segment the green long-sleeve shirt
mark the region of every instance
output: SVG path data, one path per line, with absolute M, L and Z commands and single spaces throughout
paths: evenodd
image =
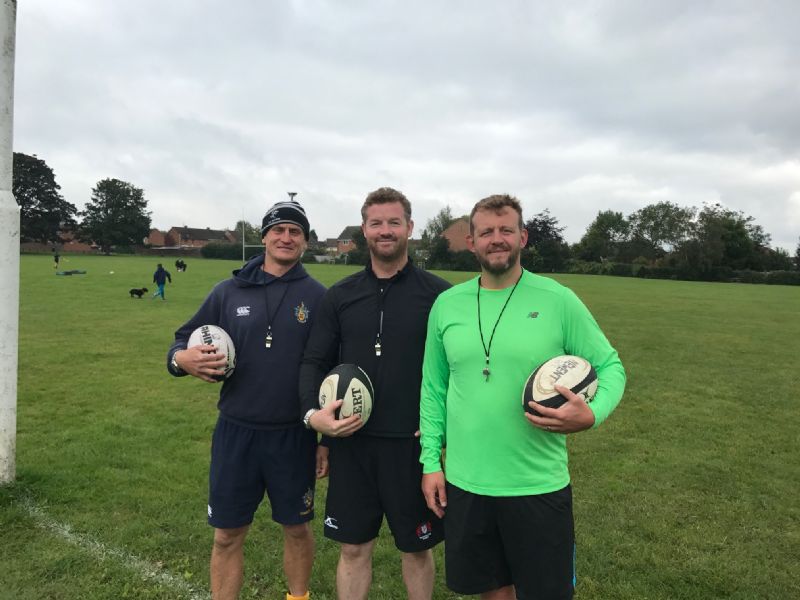
M 429 317 L 423 371 L 420 416 L 423 473 L 439 472 L 441 449 L 446 445 L 446 477 L 449 482 L 472 493 L 495 496 L 535 495 L 556 491 L 570 483 L 565 435 L 546 432 L 532 426 L 523 416 L 522 391 L 528 376 L 538 365 L 555 356 L 566 354 L 582 356 L 592 364 L 598 375 L 598 390 L 590 406 L 595 416 L 595 427 L 603 422 L 620 401 L 625 385 L 625 372 L 617 354 L 586 307 L 571 290 L 552 280 L 525 271 L 499 321 L 498 317 L 513 288 L 494 290 L 480 289 L 481 328 L 486 346 L 497 323 L 490 350 L 490 374 L 488 382 L 483 374 L 485 359 L 478 322 L 478 278 L 473 279 L 443 292 L 434 304 Z

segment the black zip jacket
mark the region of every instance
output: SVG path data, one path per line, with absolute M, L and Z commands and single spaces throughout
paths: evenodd
M 242 269 L 233 271 L 233 277 L 216 285 L 195 315 L 175 332 L 175 341 L 167 354 L 167 369 L 174 375 L 179 376 L 169 366 L 173 353 L 186 348 L 188 339 L 194 329 L 205 324 L 219 325 L 231 336 L 236 352 L 236 367 L 233 374 L 222 385 L 218 407 L 222 417 L 237 424 L 256 429 L 275 429 L 299 426 L 301 419 L 297 381 L 303 350 L 325 289 L 322 285 L 312 278 L 299 263 L 280 278 L 263 271 L 264 254 L 251 259 Z M 268 318 L 267 306 L 273 338 L 271 349 L 265 347 Z
M 372 270 L 371 265 L 333 285 L 323 297 L 304 355 L 300 371 L 300 391 L 303 415 L 311 408 L 318 408 L 318 389 L 326 374 L 337 364 L 352 363 L 362 368 L 370 377 L 375 393 L 372 415 L 358 434 L 386 437 L 412 437 L 419 427 L 419 404 L 423 358 L 428 316 L 432 305 L 439 293 L 450 287 L 448 282 L 416 267 L 409 261 L 404 268 L 389 280 L 379 280 Z M 377 357 L 375 346 L 380 341 L 381 355 Z

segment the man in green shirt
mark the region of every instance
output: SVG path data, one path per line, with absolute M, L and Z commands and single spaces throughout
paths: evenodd
M 471 211 L 468 246 L 481 264 L 480 276 L 443 292 L 435 302 L 428 320 L 420 411 L 423 474 L 422 489 L 429 507 L 439 516 L 445 515 L 447 585 L 460 594 L 480 594 L 483 600 L 572 599 L 575 583 L 572 502 L 565 436 L 600 425 L 619 403 L 625 386 L 625 373 L 617 354 L 586 307 L 572 291 L 553 280 L 527 272 L 520 265 L 520 252 L 527 242 L 519 201 L 509 195 L 497 195 L 480 200 Z M 587 358 L 598 374 L 599 386 L 591 405 L 565 388 L 556 387 L 568 401 L 557 409 L 537 406 L 538 416 L 525 413 L 521 398 L 526 379 L 535 368 L 548 359 L 565 353 Z M 446 445 L 446 471 L 441 457 Z

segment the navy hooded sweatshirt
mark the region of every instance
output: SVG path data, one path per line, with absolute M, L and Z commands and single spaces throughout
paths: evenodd
M 167 354 L 167 367 L 172 376 L 186 375 L 172 370 L 170 364 L 174 352 L 185 349 L 192 331 L 202 325 L 210 324 L 219 326 L 231 336 L 236 352 L 236 366 L 233 374 L 222 383 L 218 405 L 221 417 L 243 426 L 258 429 L 276 429 L 296 426 L 303 423 L 298 391 L 299 368 L 308 335 L 325 288 L 307 274 L 300 262 L 280 278 L 263 271 L 264 254 L 251 259 L 242 269 L 233 271 L 233 277 L 216 285 L 194 316 L 175 332 L 175 341 Z M 264 346 L 269 321 L 272 335 L 271 349 Z

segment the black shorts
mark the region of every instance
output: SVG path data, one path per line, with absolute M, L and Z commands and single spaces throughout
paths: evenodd
M 272 520 L 284 525 L 294 525 L 310 521 L 314 515 L 314 503 L 316 448 L 316 434 L 302 426 L 276 430 L 257 430 L 237 425 L 220 417 L 213 433 L 209 482 L 208 523 L 216 528 L 237 528 L 250 524 L 266 490 L 272 509 Z
M 575 550 L 571 486 L 548 494 L 508 497 L 496 497 L 472 494 L 448 483 L 445 528 L 447 539 L 445 550 L 446 582 L 450 589 L 460 594 L 477 594 L 514 584 L 518 600 L 567 600 L 573 597 L 575 582 L 574 558 Z
M 331 439 L 329 459 L 330 469 L 324 528 L 325 536 L 340 543 L 363 544 L 377 537 L 385 514 L 397 548 L 406 553 L 423 551 L 433 547 L 443 539 L 444 532 L 441 521 L 428 509 L 421 491 L 422 466 L 419 462 L 420 448 L 419 438 L 385 438 L 357 435 L 352 437 Z

